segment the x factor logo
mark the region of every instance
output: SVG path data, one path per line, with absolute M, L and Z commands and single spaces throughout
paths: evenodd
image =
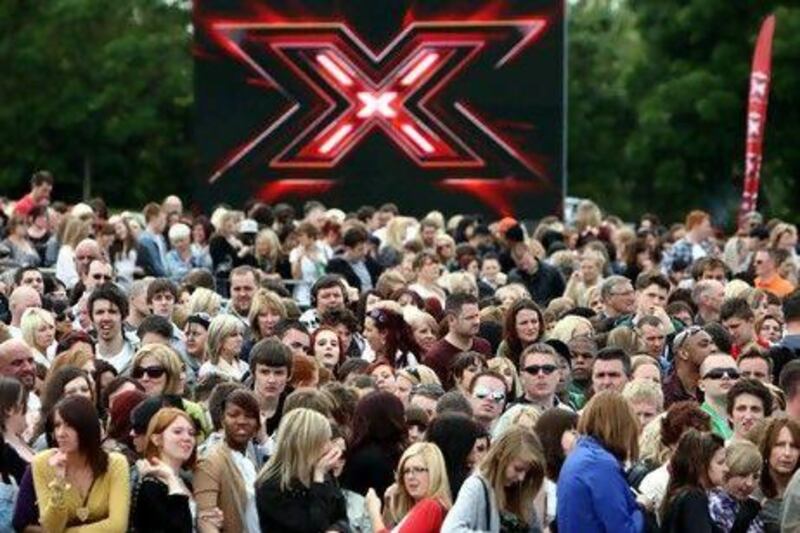
M 218 167 L 211 178 L 212 183 L 249 152 L 263 143 L 272 142 L 269 165 L 275 168 L 330 168 L 335 166 L 371 132 L 381 131 L 420 167 L 481 167 L 485 165 L 484 153 L 491 145 L 530 170 L 537 171 L 521 152 L 489 126 L 453 86 L 456 79 L 484 76 L 503 68 L 543 33 L 547 26 L 545 18 L 480 22 L 413 22 L 378 52 L 373 50 L 344 23 L 260 23 L 219 21 L 212 23 L 213 34 L 223 48 L 247 66 L 257 83 L 281 95 L 285 105 L 253 138 L 243 144 Z

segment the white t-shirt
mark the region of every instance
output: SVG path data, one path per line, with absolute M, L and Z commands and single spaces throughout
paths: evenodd
M 101 355 L 98 350 L 97 358 L 104 360 L 110 364 L 121 374 L 125 372 L 131 364 L 134 354 L 133 346 L 128 342 L 124 340 L 122 349 L 118 353 L 108 356 Z

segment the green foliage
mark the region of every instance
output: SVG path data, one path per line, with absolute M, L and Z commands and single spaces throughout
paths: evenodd
M 677 220 L 692 206 L 710 209 L 722 223 L 734 220 L 742 184 L 745 120 L 751 58 L 762 19 L 773 11 L 777 16 L 773 64 L 773 82 L 764 151 L 760 208 L 770 215 L 793 218 L 792 208 L 800 194 L 800 187 L 794 177 L 800 170 L 800 156 L 793 140 L 800 131 L 797 103 L 800 77 L 797 67 L 800 50 L 800 9 L 788 7 L 788 1 L 734 2 L 727 0 L 631 0 L 627 1 L 581 1 L 572 6 L 570 22 L 570 141 L 569 150 L 571 194 L 593 197 L 610 210 L 630 218 L 651 210 L 670 220 Z M 608 84 L 615 87 L 610 100 Z
M 189 138 L 192 97 L 192 61 L 189 11 L 157 0 L 120 0 L 108 3 L 97 0 L 50 0 L 43 2 L 8 0 L 0 4 L 0 102 L 0 159 L 6 163 L 0 170 L 0 186 L 6 195 L 17 196 L 26 189 L 26 177 L 36 168 L 49 168 L 57 174 L 57 196 L 71 200 L 79 200 L 84 172 L 88 168 L 92 175 L 92 194 L 103 196 L 113 206 L 134 206 L 169 192 L 183 192 L 190 169 L 191 143 Z

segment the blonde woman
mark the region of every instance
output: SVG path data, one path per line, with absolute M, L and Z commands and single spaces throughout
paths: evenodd
M 194 290 L 189 300 L 188 307 L 188 314 L 205 313 L 213 319 L 219 312 L 222 305 L 222 299 L 219 294 L 209 289 L 203 287 L 199 287 Z
M 605 268 L 606 258 L 600 251 L 589 249 L 585 249 L 581 255 L 579 261 L 579 268 L 574 271 L 568 280 L 564 295 L 569 297 L 579 305 L 584 306 L 587 304 L 586 295 L 587 290 L 593 287 L 599 287 L 603 280 L 603 272 Z
M 410 366 L 398 371 L 395 377 L 395 381 L 396 387 L 394 393 L 403 403 L 407 408 L 412 390 L 419 385 L 428 384 L 442 385 L 434 370 L 424 365 L 417 365 L 412 367 Z
M 542 413 L 538 408 L 532 405 L 522 404 L 515 404 L 506 410 L 500 417 L 491 432 L 494 440 L 498 438 L 513 427 L 523 427 L 533 431 Z
M 131 368 L 131 377 L 137 381 L 144 389 L 145 394 L 149 396 L 167 395 L 182 396 L 184 391 L 184 383 L 183 376 L 185 371 L 179 355 L 171 347 L 161 344 L 146 344 L 137 351 L 132 361 Z M 211 427 L 202 407 L 198 404 L 183 398 L 181 402 L 183 409 L 194 420 L 201 431 L 198 437 L 201 442 L 211 431 Z
M 280 241 L 277 235 L 272 229 L 267 228 L 262 230 L 256 235 L 254 249 L 254 255 L 258 268 L 267 274 L 276 274 L 275 270 L 280 259 L 281 251 Z
M 514 363 L 509 358 L 498 356 L 488 360 L 487 365 L 488 369 L 496 371 L 502 375 L 509 391 L 513 393 L 513 398 L 508 399 L 509 402 L 521 397 L 523 393 L 522 385 Z
M 573 339 L 577 337 L 586 336 L 590 337 L 594 335 L 594 328 L 589 320 L 585 317 L 574 315 L 568 315 L 557 321 L 549 333 L 548 339 L 560 341 L 567 344 Z
M 403 310 L 404 321 L 410 326 L 415 345 L 412 350 L 418 361 L 422 359 L 425 353 L 435 344 L 439 337 L 439 325 L 436 321 L 433 316 L 412 306 L 406 306 Z
M 52 361 L 55 356 L 55 322 L 52 314 L 44 309 L 31 307 L 25 310 L 20 321 L 20 328 L 23 340 L 30 347 L 34 357 L 35 362 L 50 368 Z
M 398 522 L 391 531 L 401 533 L 439 533 L 445 516 L 452 505 L 452 497 L 443 455 L 435 444 L 426 442 L 412 444 L 404 453 L 399 462 L 396 475 L 395 490 L 388 499 L 388 515 Z M 366 494 L 366 505 L 374 533 L 387 533 L 388 529 L 381 515 L 381 499 L 372 488 Z
M 182 367 L 180 359 L 176 352 L 168 346 L 160 344 L 145 344 L 136 352 L 131 365 L 131 376 L 144 388 L 144 392 L 149 396 L 165 395 L 181 395 L 183 391 L 183 384 L 181 379 Z
M 478 467 L 476 472 L 465 480 L 459 491 L 458 496 L 441 529 L 442 533 L 453 533 L 467 531 L 500 531 L 502 525 L 510 531 L 540 531 L 540 526 L 534 507 L 534 499 L 543 483 L 546 464 L 541 444 L 533 431 L 515 426 L 492 443 L 488 453 Z
M 257 291 L 253 298 L 248 317 L 253 343 L 273 335 L 273 327 L 281 320 L 287 318 L 287 312 L 286 307 L 280 297 L 275 293 L 262 288 Z
M 278 429 L 274 452 L 260 473 L 256 482 L 256 503 L 261 531 L 278 531 L 286 533 L 345 531 L 349 530 L 344 496 L 334 481 L 331 474 L 342 454 L 341 448 L 333 445 L 330 422 L 321 414 L 306 408 L 298 408 L 290 411 L 284 416 Z
M 786 250 L 789 254 L 790 258 L 795 265 L 800 265 L 800 259 L 797 254 L 796 249 L 798 241 L 798 233 L 796 225 L 785 223 L 779 223 L 774 226 L 770 233 L 769 244 L 768 248 L 772 248 Z
M 246 363 L 239 359 L 243 343 L 243 325 L 238 319 L 230 315 L 219 315 L 212 320 L 209 327 L 206 348 L 207 361 L 201 365 L 198 374 L 198 380 L 210 374 L 217 374 L 227 379 L 239 382 L 248 368 Z

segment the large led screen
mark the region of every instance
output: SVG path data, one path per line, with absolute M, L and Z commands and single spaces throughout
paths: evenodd
M 385 0 L 310 1 L 194 0 L 197 166 L 197 201 L 206 207 L 220 202 L 239 204 L 256 197 L 272 203 L 316 198 L 345 209 L 391 201 L 413 215 L 439 208 L 448 212 L 482 212 L 532 218 L 556 212 L 561 206 L 564 175 L 564 7 L 561 0 L 487 2 L 456 0 L 393 1 Z

